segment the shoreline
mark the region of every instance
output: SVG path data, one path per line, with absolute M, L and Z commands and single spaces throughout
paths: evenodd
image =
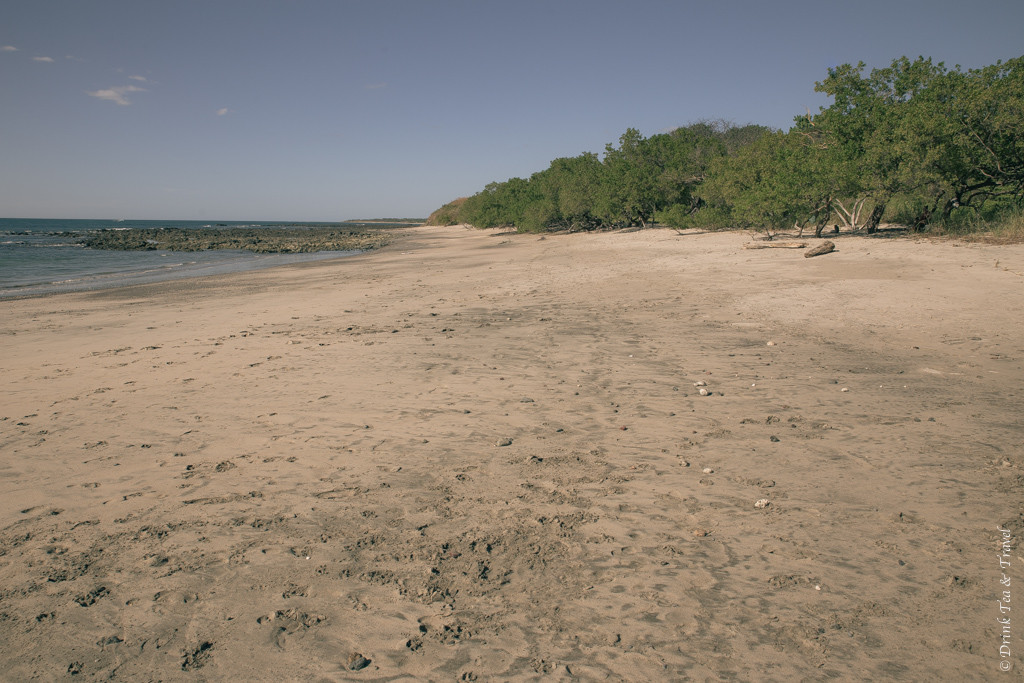
M 125 288 L 0 300 L 6 390 L 0 400 L 0 609 L 0 659 L 15 679 L 59 678 L 71 671 L 118 680 L 219 678 L 598 679 L 897 677 L 980 679 L 998 665 L 996 527 L 1024 534 L 1024 509 L 1017 493 L 1022 475 L 1024 279 L 1004 264 L 1024 261 L 1024 247 L 839 237 L 835 253 L 812 259 L 788 249 L 743 250 L 744 233 L 680 235 L 671 230 L 541 236 L 455 228 L 404 228 L 387 247 L 345 258 Z
M 135 287 L 156 286 L 167 283 L 212 277 L 226 276 L 280 267 L 299 266 L 305 263 L 321 262 L 347 258 L 365 252 L 353 251 L 349 252 L 323 252 L 292 254 L 254 254 L 248 259 L 249 252 L 229 255 L 236 256 L 234 260 L 202 264 L 195 262 L 172 264 L 141 271 L 99 273 L 70 278 L 66 280 L 13 286 L 0 290 L 0 301 L 112 290 Z M 216 256 L 223 254 L 227 250 L 217 250 Z M 257 260 L 272 261 L 258 264 Z M 170 266 L 182 270 L 169 270 Z
M 254 225 L 240 222 L 201 225 L 198 221 L 174 221 L 164 226 L 155 221 L 126 223 L 124 227 L 111 227 L 104 221 L 76 220 L 68 221 L 0 219 L 0 227 L 6 238 L 0 246 L 0 298 L 7 299 L 50 293 L 82 291 L 256 269 L 301 261 L 330 259 L 379 248 L 409 224 L 383 220 L 359 223 Z

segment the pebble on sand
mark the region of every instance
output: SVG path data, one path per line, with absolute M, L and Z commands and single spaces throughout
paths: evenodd
M 496 444 L 497 447 L 505 447 L 510 446 L 514 441 L 510 438 L 506 437 L 499 440 Z
M 763 509 L 769 507 L 771 503 L 768 499 L 759 499 L 754 503 L 754 507 L 758 509 Z
M 358 671 L 367 667 L 372 662 L 360 653 L 352 653 L 349 657 L 347 663 L 347 668 L 351 671 Z

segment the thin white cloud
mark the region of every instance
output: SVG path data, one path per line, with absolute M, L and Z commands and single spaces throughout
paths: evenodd
M 224 116 L 231 112 L 230 111 L 229 109 L 225 107 L 226 108 L 221 108 L 216 111 L 216 115 L 219 116 Z
M 8 45 L 4 45 L 6 46 L 0 47 L 0 51 L 10 52 L 17 51 L 18 51 L 18 48 L 14 46 Z
M 138 75 L 135 75 L 127 77 L 131 80 L 133 80 L 141 82 L 148 82 L 148 79 L 142 76 Z
M 89 91 L 87 94 L 98 99 L 112 101 L 119 105 L 126 106 L 132 103 L 124 96 L 128 93 L 139 92 L 145 92 L 147 89 L 132 85 L 118 86 L 94 91 Z
M 52 63 L 55 61 L 53 58 L 46 56 L 38 56 L 33 58 L 34 61 Z

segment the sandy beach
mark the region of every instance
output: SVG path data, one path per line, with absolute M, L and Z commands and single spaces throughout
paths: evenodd
M 341 260 L 112 290 L 0 302 L 0 679 L 403 681 L 582 680 L 636 681 L 991 680 L 999 677 L 1001 571 L 1024 583 L 1024 560 L 1017 549 L 1024 525 L 1024 247 L 839 236 L 835 253 L 807 260 L 798 249 L 744 249 L 745 233 L 679 234 L 670 230 L 537 237 L 456 227 L 407 229 L 387 248 Z M 1024 617 L 1012 622 L 1013 677 L 1024 668 Z M 1000 569 L 1001 527 L 1013 537 L 1010 566 Z

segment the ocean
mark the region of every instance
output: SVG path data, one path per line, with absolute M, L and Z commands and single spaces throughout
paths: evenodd
M 293 254 L 259 254 L 238 250 L 212 250 L 196 252 L 148 251 L 110 251 L 85 248 L 76 242 L 89 230 L 138 228 L 287 227 L 335 227 L 357 225 L 352 223 L 309 223 L 221 221 L 97 220 L 67 219 L 18 219 L 0 218 L 0 299 L 64 292 L 91 290 L 258 269 L 279 265 L 347 256 L 358 252 L 324 252 Z

